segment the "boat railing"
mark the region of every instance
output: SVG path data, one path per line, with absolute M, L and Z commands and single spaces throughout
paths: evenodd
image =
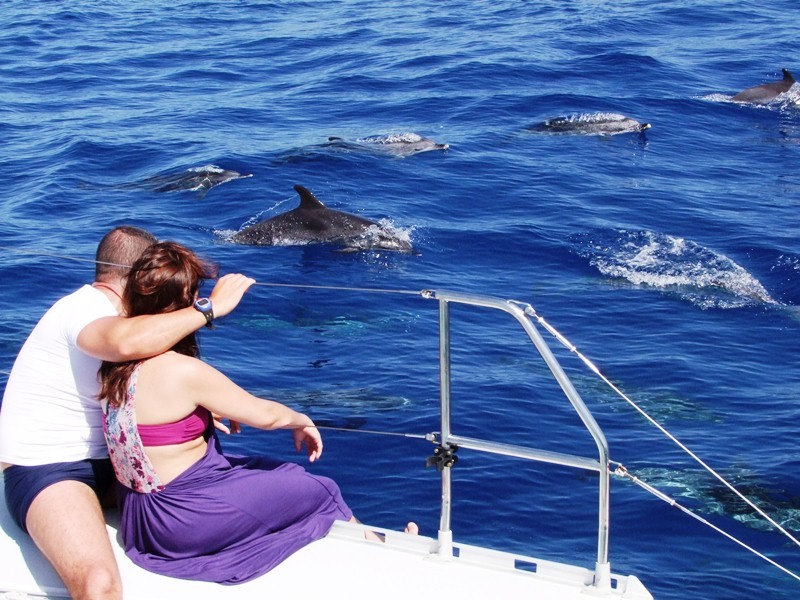
M 455 449 L 462 448 L 594 471 L 599 473 L 597 554 L 593 585 L 603 591 L 612 587 L 608 553 L 609 513 L 609 492 L 610 478 L 608 445 L 603 433 L 530 317 L 529 305 L 511 300 L 439 290 L 424 290 L 422 298 L 438 300 L 439 304 L 440 406 L 441 420 L 440 445 L 437 449 L 444 457 L 449 456 Z M 520 324 L 592 437 L 597 447 L 599 457 L 591 458 L 460 436 L 452 432 L 451 424 L 451 357 L 450 304 L 462 304 L 499 310 L 509 314 Z M 451 519 L 451 466 L 454 461 L 445 461 L 444 468 L 440 468 L 442 479 L 442 501 L 437 553 L 442 558 L 453 558 Z

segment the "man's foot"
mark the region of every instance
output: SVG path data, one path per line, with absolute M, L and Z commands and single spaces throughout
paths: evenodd
M 419 531 L 419 528 L 417 524 L 413 522 L 409 522 L 406 527 L 404 531 L 405 533 L 413 535 L 418 535 Z

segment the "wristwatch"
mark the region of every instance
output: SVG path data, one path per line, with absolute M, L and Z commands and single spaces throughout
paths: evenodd
M 211 300 L 207 298 L 199 298 L 195 300 L 193 305 L 195 309 L 202 313 L 206 319 L 206 327 L 213 328 L 213 324 L 212 323 L 215 317 Z

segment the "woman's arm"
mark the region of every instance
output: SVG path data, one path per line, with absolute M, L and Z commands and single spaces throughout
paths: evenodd
M 177 378 L 186 395 L 186 400 L 197 406 L 203 406 L 214 414 L 265 430 L 282 429 L 293 429 L 295 449 L 299 452 L 304 442 L 311 462 L 321 457 L 323 445 L 320 434 L 313 422 L 308 416 L 278 402 L 259 398 L 251 394 L 236 384 L 219 371 L 198 359 L 180 356 L 171 369 L 172 376 Z

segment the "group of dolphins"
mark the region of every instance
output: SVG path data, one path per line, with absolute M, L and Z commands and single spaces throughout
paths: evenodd
M 301 201 L 296 208 L 251 225 L 232 235 L 229 239 L 232 243 L 263 246 L 294 244 L 323 243 L 340 246 L 351 250 L 368 249 L 382 249 L 409 253 L 413 251 L 410 241 L 389 227 L 359 216 L 328 208 L 305 187 L 294 185 Z M 535 131 L 554 133 L 569 133 L 595 135 L 614 135 L 622 133 L 643 132 L 652 126 L 616 113 L 599 113 L 549 119 L 531 128 Z M 233 180 L 253 176 L 207 164 L 178 174 L 155 176 L 139 184 L 159 192 L 193 190 L 202 198 L 213 187 Z M 331 136 L 326 144 L 347 150 L 365 149 L 396 157 L 403 157 L 422 152 L 448 149 L 448 144 L 441 144 L 415 133 L 400 133 L 380 136 L 372 136 L 351 141 Z M 784 69 L 782 80 L 748 88 L 731 97 L 731 101 L 754 104 L 769 104 L 792 87 L 796 81 L 788 70 Z
M 533 131 L 552 133 L 570 133 L 592 135 L 614 135 L 622 133 L 642 133 L 651 127 L 651 123 L 644 123 L 617 113 L 595 113 L 552 118 L 529 128 Z M 786 68 L 782 69 L 783 76 L 780 80 L 748 88 L 736 94 L 730 98 L 732 102 L 763 105 L 773 102 L 782 94 L 788 92 L 795 83 L 795 79 Z
M 346 250 L 379 249 L 408 253 L 414 252 L 408 237 L 386 225 L 352 214 L 328 208 L 308 189 L 296 184 L 295 189 L 300 197 L 300 204 L 293 209 L 249 226 L 227 238 L 231 243 L 264 246 L 298 244 L 323 243 L 342 247 Z M 213 165 L 206 165 L 178 173 L 158 175 L 132 185 L 158 192 L 194 191 L 201 200 L 212 188 L 230 181 L 253 176 Z M 423 152 L 448 149 L 449 145 L 440 143 L 412 132 L 406 132 L 362 138 L 350 141 L 337 137 L 330 137 L 325 145 L 347 150 L 364 150 L 400 158 Z

